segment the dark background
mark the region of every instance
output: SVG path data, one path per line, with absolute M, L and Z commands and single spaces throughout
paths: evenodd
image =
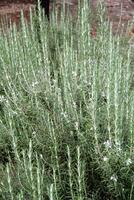
M 134 3 L 130 0 L 104 0 L 104 3 L 107 9 L 107 15 L 113 23 L 113 33 L 120 33 L 123 27 L 124 31 L 124 33 L 126 33 L 132 29 L 132 26 L 127 26 L 129 22 L 131 22 L 134 15 Z M 17 24 L 19 23 L 20 17 L 20 10 L 23 9 L 26 20 L 30 19 L 29 18 L 29 7 L 35 7 L 36 0 L 0 0 L 0 22 L 6 14 L 9 17 L 6 17 Z M 67 0 L 73 14 L 75 14 L 76 13 L 72 11 L 75 11 L 77 8 L 77 4 L 78 0 Z M 54 0 L 57 3 L 55 5 L 58 10 L 63 0 Z M 95 8 L 97 4 L 100 1 L 96 0 L 90 0 Z M 52 3 L 50 5 L 50 11 L 51 9 Z M 121 7 L 122 5 L 122 9 L 121 11 Z M 53 0 L 52 0 L 50 1 L 52 2 Z

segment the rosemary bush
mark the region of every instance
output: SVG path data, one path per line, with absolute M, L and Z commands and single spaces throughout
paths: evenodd
M 52 14 L 50 24 L 44 22 L 44 18 L 41 14 L 37 17 L 40 28 L 38 34 L 34 15 L 30 11 L 30 24 L 25 23 L 22 12 L 21 29 L 17 32 L 16 25 L 12 26 L 8 34 L 0 37 L 0 138 L 0 156 L 1 160 L 0 165 L 0 199 L 22 200 L 26 199 L 33 200 L 87 200 L 109 200 L 132 200 L 134 197 L 134 139 L 134 93 L 133 82 L 132 49 L 126 45 L 124 50 L 120 37 L 113 36 L 110 23 L 104 19 L 104 9 L 101 4 L 99 8 L 97 35 L 95 39 L 91 37 L 90 32 L 92 28 L 92 12 L 86 0 L 85 0 L 82 6 L 79 5 L 77 22 L 75 24 L 70 14 L 65 18 L 65 9 L 63 4 L 60 22 L 57 22 L 57 14 L 55 10 Z M 37 36 L 40 35 L 40 43 Z

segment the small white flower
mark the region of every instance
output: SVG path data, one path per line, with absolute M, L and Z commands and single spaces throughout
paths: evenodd
M 116 175 L 112 175 L 110 179 L 111 180 L 115 182 L 117 182 L 118 177 Z
M 116 141 L 115 144 L 116 146 L 120 146 L 121 145 L 119 141 Z
M 9 81 L 9 77 L 10 78 L 8 74 L 6 74 L 7 81 L 8 79 Z
M 95 129 L 92 127 L 91 126 L 90 131 L 93 131 Z
M 12 110 L 12 114 L 15 115 L 19 114 L 17 112 Z
M 132 161 L 129 157 L 126 161 L 126 164 L 128 167 L 131 163 L 132 165 Z
M 68 117 L 66 112 L 61 112 L 61 115 L 65 118 L 67 118 Z
M 104 92 L 102 92 L 102 97 L 105 98 L 106 96 Z
M 104 142 L 105 147 L 108 148 L 112 148 L 112 142 L 110 140 L 106 140 L 108 141 Z
M 108 161 L 108 158 L 105 156 L 104 155 L 103 160 L 104 162 Z
M 34 86 L 38 85 L 38 81 L 34 81 L 36 82 L 32 82 L 32 87 L 36 87 Z
M 76 109 L 76 107 L 77 107 L 75 102 L 73 100 L 72 104 L 74 109 Z
M 5 101 L 5 99 L 4 95 L 0 95 L 0 101 L 1 103 Z
M 121 151 L 121 145 L 119 141 L 117 141 L 115 142 L 115 146 L 117 150 L 117 151 Z
M 77 73 L 74 71 L 73 70 L 72 75 L 73 77 L 77 77 Z
M 56 79 L 53 79 L 53 83 L 56 84 L 57 80 L 56 82 Z
M 4 186 L 3 182 L 1 182 L 1 185 Z
M 21 73 L 20 71 L 15 74 L 17 75 L 22 75 L 22 71 Z
M 87 80 L 85 79 L 83 79 L 83 81 L 84 85 L 85 85 L 89 84 Z
M 71 132 L 70 130 L 70 135 L 73 136 L 74 135 L 72 130 Z
M 35 137 L 36 137 L 36 133 L 37 132 L 33 131 L 32 136 Z
M 79 123 L 77 122 L 75 122 L 75 129 L 78 130 L 79 128 Z

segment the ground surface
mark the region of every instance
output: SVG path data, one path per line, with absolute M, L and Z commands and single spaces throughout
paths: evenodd
M 110 19 L 113 23 L 113 32 L 116 33 L 120 32 L 121 28 L 124 27 L 124 32 L 129 31 L 126 29 L 128 22 L 130 22 L 131 21 L 134 15 L 134 2 L 133 4 L 131 0 L 103 0 L 103 1 L 107 8 L 107 12 Z M 19 24 L 20 17 L 20 13 L 21 9 L 23 9 L 25 18 L 28 19 L 29 19 L 29 9 L 30 7 L 34 8 L 35 4 L 35 0 L 0 0 L 0 21 L 4 19 L 2 18 L 5 16 L 7 16 L 7 21 L 11 20 L 11 21 L 17 23 L 15 24 Z M 75 10 L 76 10 L 78 0 L 66 0 L 66 2 L 70 7 L 72 11 Z M 96 6 L 99 1 L 100 0 L 92 0 L 92 3 L 95 8 Z M 56 6 L 59 7 L 62 0 L 56 0 L 57 3 Z

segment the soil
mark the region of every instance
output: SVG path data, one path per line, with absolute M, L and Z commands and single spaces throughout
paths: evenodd
M 123 33 L 129 34 L 133 28 L 132 19 L 133 21 L 134 11 L 134 2 L 133 2 L 130 0 L 106 0 L 105 3 L 107 10 L 108 15 L 113 24 L 113 32 L 116 33 L 120 33 L 123 28 Z
M 122 32 L 126 33 L 133 34 L 134 31 L 132 27 L 127 28 L 128 23 L 130 23 L 131 22 L 134 15 L 134 3 L 130 0 L 102 0 L 105 5 L 107 9 L 107 14 L 111 22 L 112 20 L 113 24 L 113 33 L 120 33 L 123 27 L 124 31 Z M 16 23 L 18 25 L 20 21 L 20 13 L 22 9 L 26 20 L 29 20 L 29 7 L 34 8 L 36 0 L 0 0 L 0 27 L 4 26 L 3 25 L 3 20 L 5 23 L 5 15 L 6 17 L 6 23 L 9 24 L 10 19 L 12 23 Z M 77 10 L 77 6 L 78 0 L 66 0 L 66 4 L 68 4 L 70 8 L 74 15 L 75 15 L 75 11 Z M 92 4 L 94 9 L 95 9 L 100 0 L 92 0 Z M 59 10 L 59 8 L 62 2 L 62 0 L 56 0 L 56 4 L 55 4 Z M 52 7 L 52 3 L 50 6 L 50 10 Z

